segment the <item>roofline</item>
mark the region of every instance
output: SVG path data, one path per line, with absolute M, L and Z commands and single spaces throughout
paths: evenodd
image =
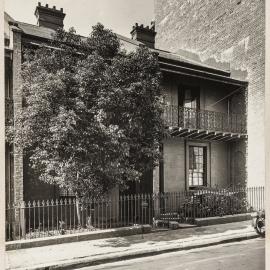
M 160 55 L 163 53 L 168 54 L 172 54 L 181 57 L 180 55 L 162 50 L 148 48 L 153 52 L 158 54 L 158 60 L 162 70 L 166 72 L 175 73 L 185 75 L 194 76 L 202 78 L 207 79 L 207 78 L 213 80 L 226 82 L 235 85 L 247 86 L 249 82 L 235 79 L 230 77 L 231 73 L 227 71 L 206 65 L 203 63 L 192 63 L 184 61 L 180 59 L 171 59 L 170 57 L 166 57 L 166 55 Z M 51 38 L 28 34 L 22 31 L 23 35 L 26 39 L 34 39 L 39 41 L 50 42 Z M 129 43 L 138 46 L 142 45 L 147 46 L 142 43 L 136 40 L 131 39 L 126 37 L 119 34 L 116 34 L 119 39 Z M 14 21 L 17 23 L 25 24 L 31 26 L 40 28 L 38 26 L 24 22 Z M 84 36 L 79 36 L 83 38 L 87 38 Z M 192 61 L 193 60 L 187 60 Z
M 226 76 L 219 74 L 211 72 L 211 69 L 206 69 L 200 68 L 198 69 L 199 66 L 191 64 L 185 62 L 177 61 L 177 62 L 182 64 L 180 65 L 175 65 L 168 62 L 166 58 L 162 62 L 162 57 L 159 57 L 159 63 L 161 71 L 169 73 L 180 74 L 186 76 L 196 77 L 199 78 L 231 84 L 231 85 L 246 86 L 248 85 L 248 82 L 239 80 Z M 32 36 L 27 34 L 24 34 L 27 39 L 27 43 L 38 46 L 38 45 L 42 46 L 42 41 L 50 41 L 46 38 L 42 38 L 37 36 Z M 36 43 L 37 44 L 33 44 L 33 43 L 29 38 L 31 39 L 31 37 L 35 37 L 35 41 L 40 41 L 40 44 Z
M 231 74 L 231 72 L 227 70 L 212 66 L 209 65 L 202 62 L 190 59 L 186 59 L 186 61 L 185 61 L 185 57 L 179 54 L 162 50 L 155 49 L 154 51 L 158 53 L 160 58 L 162 58 L 172 62 L 173 63 L 181 62 L 182 63 L 193 66 L 197 66 L 201 68 L 202 69 L 207 70 L 211 71 L 210 70 L 225 76 L 230 76 Z M 183 58 L 184 60 L 178 59 L 172 59 L 171 57 L 167 57 L 166 54 L 170 55 L 170 56 L 173 55 L 174 56 Z M 166 55 L 160 55 L 160 52 L 165 54 Z
M 191 61 L 188 62 L 180 59 L 179 60 L 173 59 L 170 58 L 162 55 L 159 55 L 160 60 L 163 61 L 167 62 L 169 64 L 177 66 L 180 63 L 185 66 L 190 67 L 195 67 L 200 70 L 208 72 L 213 73 L 224 76 L 230 77 L 231 73 L 230 71 L 226 71 L 221 69 L 216 68 L 206 65 L 203 63 L 202 62 L 201 66 L 199 62 L 198 64 Z M 176 54 L 175 54 L 176 56 L 178 55 Z
M 207 80 L 215 81 L 224 83 L 232 85 L 247 87 L 249 82 L 245 81 L 236 79 L 230 77 L 224 76 L 217 74 L 199 70 L 188 67 L 180 66 L 173 66 L 167 63 L 163 62 L 159 62 L 161 71 L 169 73 L 177 74 L 187 76 L 199 78 Z

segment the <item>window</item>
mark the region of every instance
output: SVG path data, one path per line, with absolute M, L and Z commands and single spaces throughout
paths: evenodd
M 59 187 L 59 194 L 60 198 L 71 198 L 75 197 L 75 195 L 72 191 L 62 187 Z
M 186 89 L 185 92 L 184 107 L 189 108 L 196 109 L 197 107 L 197 98 L 192 95 L 192 93 L 191 89 Z
M 196 129 L 198 128 L 198 124 L 199 122 L 197 110 L 199 110 L 200 106 L 200 90 L 198 87 L 184 86 L 180 86 L 178 92 L 178 103 L 180 107 L 179 108 L 179 126 L 187 128 Z
M 187 108 L 195 109 L 199 109 L 200 92 L 199 88 L 195 87 L 187 86 L 181 86 L 178 91 L 178 102 L 179 106 L 181 106 Z
M 189 165 L 188 175 L 189 187 L 193 187 L 206 185 L 206 147 L 200 146 L 189 146 Z

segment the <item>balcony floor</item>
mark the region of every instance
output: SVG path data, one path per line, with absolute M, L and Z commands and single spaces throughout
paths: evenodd
M 191 129 L 175 127 L 168 127 L 168 136 L 186 138 L 194 140 L 218 141 L 227 142 L 231 142 L 239 140 L 246 140 L 247 138 L 247 134 L 235 133 L 227 132 L 211 131 L 207 130 Z

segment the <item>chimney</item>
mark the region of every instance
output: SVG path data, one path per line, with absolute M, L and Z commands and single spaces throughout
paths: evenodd
M 53 8 L 50 8 L 47 3 L 45 6 L 42 6 L 40 2 L 38 2 L 38 6 L 37 6 L 35 11 L 35 15 L 37 18 L 37 25 L 40 26 L 50 28 L 54 30 L 61 28 L 63 29 L 64 24 L 63 23 L 66 13 L 63 13 L 63 8 L 62 8 L 59 10 L 58 11 L 54 5 Z
M 134 39 L 143 43 L 147 46 L 151 48 L 154 48 L 155 46 L 155 34 L 156 36 L 155 27 L 155 23 L 153 22 L 151 22 L 151 27 L 147 26 L 145 28 L 143 24 L 139 25 L 136 23 L 131 32 L 130 31 L 133 40 Z

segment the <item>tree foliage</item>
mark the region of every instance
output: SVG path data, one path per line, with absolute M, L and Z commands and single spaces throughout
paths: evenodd
M 39 172 L 40 180 L 70 189 L 82 198 L 103 193 L 117 185 L 121 188 L 125 188 L 127 181 L 138 181 L 145 171 L 153 168 L 159 159 L 159 144 L 162 138 L 163 128 L 161 117 L 162 110 L 160 88 L 160 75 L 157 58 L 147 47 L 140 47 L 133 52 L 128 53 L 121 49 L 120 43 L 116 35 L 97 23 L 89 37 L 83 39 L 72 29 L 67 32 L 61 30 L 57 31 L 50 47 L 44 45 L 40 48 L 24 50 L 24 62 L 22 68 L 22 78 L 23 108 L 18 116 L 20 128 L 13 131 L 13 142 L 23 146 L 24 150 L 30 157 L 31 167 Z M 12 138 L 9 131 L 7 137 Z

